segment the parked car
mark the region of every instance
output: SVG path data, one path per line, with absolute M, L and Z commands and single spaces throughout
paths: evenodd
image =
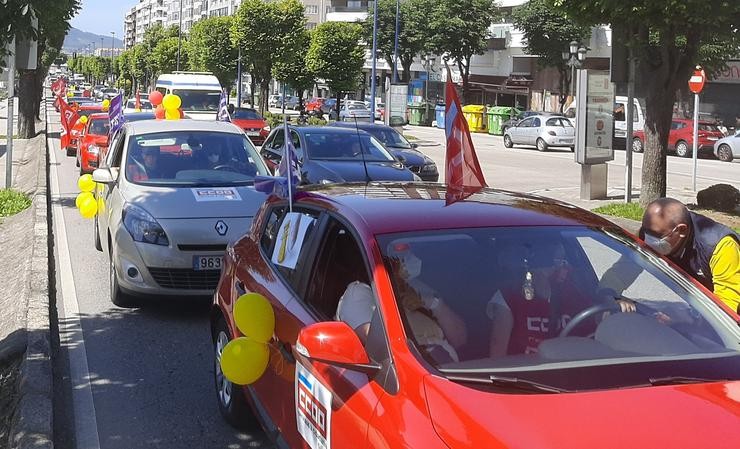
M 222 416 L 243 428 L 259 422 L 278 446 L 350 448 L 548 448 L 565 447 L 613 449 L 645 447 L 688 448 L 731 447 L 740 439 L 737 412 L 740 407 L 740 319 L 708 290 L 622 229 L 586 210 L 540 197 L 486 189 L 466 201 L 446 207 L 444 185 L 376 183 L 321 186 L 300 193 L 289 214 L 286 200 L 270 196 L 248 233 L 228 248 L 210 319 L 214 359 L 215 397 Z M 274 311 L 276 325 L 268 345 L 267 368 L 257 381 L 245 387 L 232 384 L 222 374 L 220 360 L 227 342 L 243 335 L 234 316 L 236 299 L 247 292 L 262 294 Z M 629 299 L 637 311 L 621 313 L 620 303 Z M 630 416 L 629 425 L 614 427 L 615 416 Z M 726 423 L 720 433 L 697 430 L 716 428 L 717 423 Z M 297 222 L 306 232 L 291 234 Z M 612 276 L 618 273 L 636 273 L 640 276 Z M 670 425 L 655 425 L 670 416 Z
M 614 131 L 614 135 L 617 145 L 623 145 L 622 139 L 626 139 L 627 126 L 626 117 L 626 106 L 628 103 L 628 98 L 625 96 L 616 96 L 612 112 L 613 116 Z M 633 99 L 634 110 L 633 121 L 633 131 L 642 131 L 644 128 L 645 119 L 641 103 L 637 97 Z M 576 102 L 574 101 L 564 110 L 564 115 L 570 119 L 574 126 L 576 125 Z
M 336 98 L 327 98 L 322 104 L 320 107 L 322 112 L 327 115 L 328 115 L 333 111 L 336 109 Z
M 515 145 L 533 145 L 540 151 L 546 151 L 551 147 L 567 147 L 574 152 L 575 144 L 575 130 L 571 122 L 566 117 L 545 115 L 535 115 L 527 118 L 508 128 L 503 137 L 505 148 L 511 148 Z
M 108 113 L 96 113 L 88 116 L 88 121 L 78 139 L 76 164 L 80 171 L 80 175 L 87 173 L 92 173 L 95 169 L 99 167 L 99 156 L 106 152 L 105 148 L 108 144 L 110 125 L 109 117 Z
M 282 95 L 278 95 L 277 94 L 273 95 L 268 96 L 268 107 L 278 107 L 282 102 Z
M 338 121 L 353 121 L 373 122 L 373 115 L 363 102 L 351 100 L 344 102 L 339 112 Z M 332 118 L 331 113 L 329 118 Z
M 525 118 L 536 115 L 547 115 L 549 114 L 541 111 L 522 111 L 513 117 L 503 122 L 501 128 L 503 133 L 509 128 L 515 125 Z
M 322 106 L 326 99 L 322 98 L 315 97 L 306 103 L 305 108 L 306 112 L 312 115 L 322 115 Z
M 138 112 L 136 106 L 136 98 L 129 98 L 125 103 L 123 110 L 124 113 L 131 112 Z M 140 108 L 142 111 L 149 110 L 153 110 L 153 107 L 149 100 L 147 99 L 140 98 L 139 103 L 140 101 Z
M 740 159 L 740 129 L 734 135 L 725 137 L 718 140 L 714 145 L 714 154 L 720 161 L 731 162 L 735 159 Z
M 109 100 L 119 95 L 120 91 L 120 90 L 116 88 L 112 88 L 108 88 L 102 89 L 100 98 L 99 99 L 103 100 L 105 99 L 109 99 Z
M 674 118 L 672 121 L 668 139 L 668 150 L 675 152 L 676 155 L 682 157 L 691 157 L 693 152 L 693 120 L 689 119 Z M 709 122 L 699 121 L 698 140 L 698 150 L 699 154 L 706 153 L 712 153 L 716 142 L 724 137 L 723 133 L 719 130 L 716 124 Z M 643 130 L 633 132 L 633 151 L 638 152 L 643 152 L 645 136 Z
M 110 297 L 113 303 L 122 307 L 144 303 L 154 296 L 164 296 L 176 301 L 212 295 L 219 278 L 224 250 L 227 244 L 240 236 L 250 227 L 252 218 L 265 199 L 265 194 L 255 191 L 253 184 L 256 175 L 268 175 L 268 171 L 255 148 L 240 128 L 228 122 L 187 120 L 142 120 L 125 123 L 112 139 L 104 166 L 93 172 L 93 179 L 105 186 L 99 197 L 103 202 L 106 213 L 97 215 L 94 224 L 95 246 L 106 254 L 110 268 Z
M 255 145 L 261 146 L 268 135 L 270 131 L 270 127 L 267 121 L 253 108 L 236 108 L 232 117 L 232 123 L 241 128 Z
M 406 168 L 384 148 L 382 144 L 369 134 L 361 130 L 332 127 L 297 127 L 289 126 L 290 134 L 299 159 L 301 184 L 322 184 L 339 182 L 370 181 L 390 180 L 395 181 L 406 181 L 419 180 L 421 179 Z M 281 161 L 284 145 L 284 135 L 283 126 L 274 129 L 261 148 L 261 154 L 273 171 Z
M 430 158 L 419 151 L 415 143 L 411 143 L 400 133 L 395 128 L 378 123 L 332 122 L 326 126 L 338 127 L 352 129 L 356 128 L 366 132 L 373 136 L 387 149 L 407 168 L 413 173 L 417 175 L 424 181 L 438 182 L 439 177 L 439 173 L 435 162 Z

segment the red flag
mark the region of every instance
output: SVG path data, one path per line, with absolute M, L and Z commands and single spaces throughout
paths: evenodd
M 467 123 L 463 115 L 461 106 L 448 66 L 447 71 L 446 94 L 445 121 L 446 147 L 445 179 L 446 187 L 446 204 L 449 205 L 457 201 L 463 200 L 487 186 L 475 152 Z
M 60 98 L 59 105 L 60 103 L 60 120 L 62 127 L 60 138 L 60 145 L 62 150 L 65 150 L 71 143 L 71 130 L 79 118 L 78 114 L 65 100 Z
M 62 96 L 66 88 L 66 84 L 63 78 L 60 78 L 51 85 L 52 93 L 53 91 L 54 95 L 58 97 Z
M 137 90 L 135 97 L 135 110 L 137 111 L 141 111 L 141 105 L 140 94 Z

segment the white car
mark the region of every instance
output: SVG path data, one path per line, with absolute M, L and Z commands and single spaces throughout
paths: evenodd
M 93 172 L 93 179 L 104 186 L 97 194 L 99 210 L 94 223 L 94 237 L 96 248 L 105 252 L 109 261 L 110 297 L 114 304 L 124 307 L 143 303 L 154 295 L 176 298 L 212 296 L 219 280 L 224 252 L 228 244 L 244 235 L 266 195 L 253 189 L 256 175 L 269 175 L 269 171 L 251 142 L 240 128 L 229 122 L 183 120 L 145 120 L 126 123 L 112 139 L 102 167 Z
M 572 124 L 568 118 L 562 116 L 542 115 L 535 115 L 529 117 L 506 129 L 503 138 L 505 148 L 511 148 L 515 145 L 530 145 L 535 146 L 540 151 L 546 151 L 550 147 L 568 147 L 574 152 L 575 140 L 575 130 Z
M 338 121 L 353 121 L 357 120 L 359 122 L 373 122 L 373 118 L 372 114 L 363 101 L 350 101 L 352 100 L 344 102 L 339 113 Z
M 139 112 L 136 108 L 136 98 L 128 99 L 124 105 L 123 112 L 124 114 L 134 112 Z M 141 111 L 151 111 L 153 108 L 149 100 L 140 98 Z

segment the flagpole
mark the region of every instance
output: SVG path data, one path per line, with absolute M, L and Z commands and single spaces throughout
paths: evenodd
M 292 161 L 288 154 L 289 148 L 288 142 L 289 142 L 290 135 L 288 127 L 287 115 L 285 112 L 285 98 L 286 90 L 285 83 L 283 83 L 283 110 L 284 132 L 284 149 L 282 157 L 287 163 L 286 166 L 286 177 L 288 193 L 289 209 L 289 213 L 293 211 L 292 204 L 293 206 L 292 189 L 292 176 L 291 172 L 292 168 Z

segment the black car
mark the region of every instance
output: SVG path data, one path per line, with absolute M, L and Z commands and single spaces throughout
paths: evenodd
M 333 127 L 298 127 L 288 126 L 299 161 L 301 180 L 301 184 L 324 184 L 342 182 L 385 181 L 417 181 L 421 179 L 406 168 L 373 137 L 362 130 Z M 284 144 L 284 134 L 283 125 L 272 131 L 261 148 L 261 154 L 272 170 L 279 164 Z
M 503 135 L 507 128 L 514 126 L 522 120 L 530 116 L 537 115 L 562 115 L 548 112 L 536 111 L 527 110 L 529 111 L 522 111 L 513 117 L 508 120 L 504 121 L 501 126 L 501 131 Z
M 333 122 L 326 126 L 355 129 L 355 127 L 370 134 L 383 144 L 404 166 L 417 175 L 424 181 L 438 182 L 439 177 L 438 169 L 434 161 L 416 149 L 417 145 L 408 141 L 402 134 L 392 127 L 382 124 L 369 123 L 337 122 Z

